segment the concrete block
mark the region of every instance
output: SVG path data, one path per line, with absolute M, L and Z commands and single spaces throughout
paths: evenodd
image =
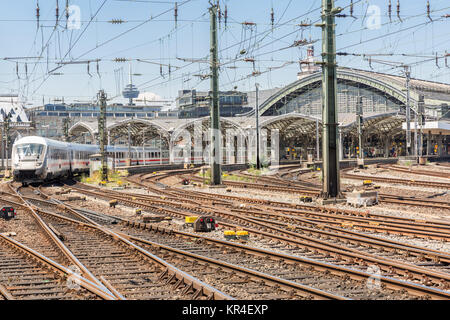
M 349 204 L 356 207 L 360 207 L 364 206 L 365 207 L 374 205 L 378 203 L 378 192 L 374 191 L 366 192 L 368 191 L 354 191 L 354 192 L 347 194 L 347 204 Z

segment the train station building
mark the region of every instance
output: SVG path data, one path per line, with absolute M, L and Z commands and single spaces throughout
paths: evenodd
M 358 139 L 356 113 L 358 97 L 362 97 L 363 134 L 363 149 L 366 157 L 385 157 L 405 155 L 406 133 L 405 129 L 406 101 L 406 80 L 402 77 L 354 69 L 338 68 L 338 93 L 337 91 L 340 152 L 341 159 L 354 158 L 357 153 Z M 280 144 L 280 158 L 298 159 L 301 155 L 305 160 L 308 154 L 320 159 L 321 135 L 322 129 L 321 72 L 311 72 L 284 88 L 272 90 L 262 98 L 259 107 L 261 129 L 267 130 L 269 137 L 272 131 L 278 131 Z M 126 144 L 130 141 L 133 146 L 152 145 L 170 149 L 176 145 L 181 131 L 185 129 L 192 133 L 193 141 L 195 124 L 202 123 L 203 141 L 205 141 L 209 126 L 209 116 L 198 118 L 183 119 L 173 118 L 138 119 L 134 117 L 117 121 L 108 121 L 108 130 L 111 143 Z M 425 123 L 423 127 L 424 139 L 423 155 L 448 155 L 449 135 L 449 125 L 450 85 L 414 79 L 410 80 L 409 88 L 411 115 L 412 120 L 417 111 L 420 94 L 424 96 L 424 105 Z M 221 118 L 221 128 L 223 132 L 223 147 L 225 152 L 231 146 L 226 140 L 226 132 L 231 130 L 233 135 L 242 135 L 247 147 L 253 145 L 251 135 L 255 128 L 255 114 L 254 109 L 240 116 Z M 70 128 L 69 133 L 73 141 L 92 143 L 96 140 L 97 130 L 97 121 L 79 121 Z M 238 156 L 239 150 L 233 148 L 234 160 L 243 159 Z M 411 121 L 411 132 L 414 137 L 415 123 Z M 249 105 L 252 100 L 249 93 Z
M 355 158 L 358 153 L 358 137 L 356 115 L 358 97 L 362 97 L 362 142 L 364 157 L 392 157 L 405 155 L 406 131 L 406 81 L 404 77 L 356 69 L 338 68 L 337 75 L 337 89 L 340 159 Z M 279 141 L 279 155 L 280 159 L 320 158 L 322 124 L 321 71 L 307 69 L 298 75 L 298 80 L 284 87 L 259 91 L 259 102 L 260 129 L 264 131 L 270 146 L 270 138 L 276 131 Z M 126 113 L 126 106 L 110 105 L 107 110 L 107 130 L 109 143 L 115 145 L 151 146 L 170 151 L 177 147 L 189 144 L 183 136 L 185 130 L 191 135 L 191 152 L 195 154 L 194 148 L 195 142 L 201 141 L 201 146 L 206 147 L 209 134 L 209 116 L 189 118 L 180 118 L 176 112 L 162 112 L 159 108 L 148 106 L 137 113 L 137 107 Z M 425 122 L 421 130 L 424 135 L 422 155 L 449 155 L 450 85 L 411 78 L 409 85 L 411 116 L 411 132 L 414 137 L 415 129 L 414 117 L 418 109 L 420 95 L 424 97 L 424 108 Z M 82 116 L 80 111 L 42 110 L 38 108 L 24 112 L 23 122 L 29 122 L 34 130 L 25 133 L 89 144 L 97 143 L 98 139 L 97 109 L 90 111 L 90 116 Z M 221 117 L 222 143 L 224 154 L 228 153 L 233 162 L 242 162 L 249 159 L 255 148 L 255 92 L 248 92 L 246 104 L 251 111 L 227 117 Z M 53 129 L 51 123 L 56 124 L 60 130 L 56 135 L 46 134 Z M 66 137 L 62 133 L 63 119 L 67 119 Z M 47 129 L 43 128 L 43 123 L 47 124 Z M 268 158 L 274 155 L 262 155 Z M 58 114 L 62 111 L 66 116 Z

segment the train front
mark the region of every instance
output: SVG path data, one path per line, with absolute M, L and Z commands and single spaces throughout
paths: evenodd
M 39 182 L 45 180 L 46 175 L 45 168 L 45 159 L 46 147 L 45 140 L 39 137 L 25 137 L 15 142 L 13 146 L 12 154 L 13 170 L 14 180 L 24 182 L 24 183 Z

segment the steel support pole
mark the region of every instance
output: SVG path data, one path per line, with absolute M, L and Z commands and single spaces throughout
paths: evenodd
M 358 134 L 358 151 L 359 149 L 358 157 L 359 159 L 364 160 L 363 139 L 362 131 L 363 115 L 363 101 L 361 96 L 358 96 L 357 100 L 356 111 L 357 130 Z
M 9 123 L 11 115 L 9 113 L 5 120 L 4 121 L 4 138 L 5 142 L 4 147 L 5 153 L 4 151 L 5 157 L 5 175 L 6 177 L 6 173 L 9 169 L 9 142 L 8 144 L 9 134 L 10 128 Z
M 144 146 L 145 142 L 144 139 L 145 129 L 143 129 L 142 134 L 142 164 L 145 165 L 145 144 Z
M 209 9 L 210 13 L 211 26 L 210 27 L 210 57 L 211 79 L 211 92 L 212 96 L 211 103 L 211 140 L 210 166 L 211 168 L 211 185 L 221 185 L 221 167 L 220 163 L 221 157 L 221 139 L 220 116 L 219 108 L 218 75 L 218 51 L 217 28 L 217 5 L 215 4 Z
M 319 121 L 320 120 L 316 119 L 316 160 L 319 161 L 320 159 L 320 149 L 319 132 Z
M 419 147 L 418 151 L 419 153 L 419 157 L 422 157 L 423 153 L 423 133 L 424 115 L 424 111 L 425 106 L 424 95 L 420 94 L 422 95 L 419 95 L 418 107 L 419 127 L 418 145 Z M 417 132 L 417 128 L 416 126 L 416 130 Z
M 323 178 L 323 184 L 322 197 L 328 199 L 340 196 L 338 137 L 337 107 L 336 92 L 337 85 L 336 66 L 335 25 L 335 15 L 343 10 L 334 7 L 334 0 L 322 0 L 322 35 L 322 69 L 323 77 L 322 81 L 323 97 L 322 114 L 323 124 L 322 147 L 323 168 L 322 172 Z
M 432 136 L 431 131 L 429 131 L 427 137 L 427 155 L 431 155 L 432 153 Z
M 128 160 L 129 164 L 127 164 L 131 166 L 131 125 L 129 122 L 127 126 L 128 136 Z
M 255 95 L 256 93 L 256 104 L 255 108 L 256 122 L 256 167 L 258 170 L 261 169 L 260 154 L 260 139 L 259 120 L 259 106 L 258 102 L 259 88 L 259 84 L 255 84 L 256 90 Z
M 5 154 L 4 137 L 4 127 L 2 123 L 1 134 L 1 141 L 0 139 L 1 147 L 1 167 L 3 171 L 5 169 L 4 162 Z
M 108 181 L 107 166 L 107 152 L 106 147 L 107 143 L 106 126 L 106 95 L 104 91 L 100 89 L 98 96 L 100 104 L 100 114 L 98 120 L 99 143 L 100 147 L 101 161 L 101 177 L 102 181 Z
M 404 66 L 405 70 L 406 80 L 406 154 L 408 157 L 411 153 L 411 131 L 410 124 L 411 118 L 410 111 L 411 113 L 410 106 L 410 93 L 409 89 L 410 77 L 410 73 L 409 66 Z

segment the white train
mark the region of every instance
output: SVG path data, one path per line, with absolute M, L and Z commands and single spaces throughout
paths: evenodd
M 40 182 L 60 177 L 67 177 L 75 173 L 89 172 L 90 164 L 90 156 L 99 153 L 99 145 L 86 145 L 63 142 L 36 136 L 29 136 L 19 139 L 14 143 L 12 151 L 12 164 L 14 179 L 25 183 Z M 166 149 L 160 152 L 159 148 L 152 148 L 132 147 L 130 157 L 131 161 L 131 165 L 165 164 L 169 163 L 169 153 Z M 128 155 L 128 147 L 107 146 L 107 152 L 109 159 L 113 159 L 114 163 L 116 167 L 125 166 Z

